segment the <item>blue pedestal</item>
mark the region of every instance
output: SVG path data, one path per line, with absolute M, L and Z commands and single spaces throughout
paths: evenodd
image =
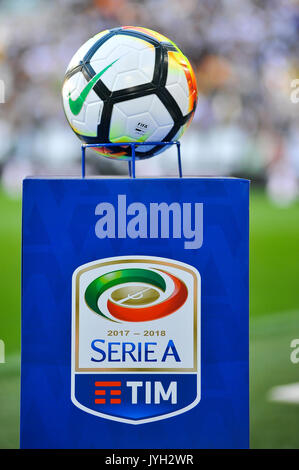
M 173 448 L 186 449 L 209 448 L 249 448 L 248 311 L 248 231 L 249 181 L 240 179 L 224 178 L 147 179 L 39 179 L 25 179 L 23 191 L 22 337 L 21 426 L 21 448 Z

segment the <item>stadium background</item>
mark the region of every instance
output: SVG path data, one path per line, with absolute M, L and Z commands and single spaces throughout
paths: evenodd
M 252 178 L 251 205 L 251 301 L 250 305 L 251 349 L 251 446 L 255 448 L 299 448 L 299 366 L 290 361 L 290 340 L 299 337 L 299 204 L 298 200 L 299 162 L 298 104 L 291 101 L 291 81 L 299 77 L 299 0 L 149 0 L 57 0 L 50 2 L 43 0 L 1 0 L 0 5 L 0 78 L 5 86 L 5 96 L 0 99 L 0 235 L 1 283 L 0 336 L 6 347 L 6 364 L 0 364 L 0 448 L 18 447 L 20 343 L 20 243 L 21 207 L 20 194 L 22 178 L 29 174 L 78 175 L 80 171 L 80 144 L 66 122 L 62 109 L 60 91 L 66 65 L 78 47 L 92 35 L 104 29 L 124 24 L 145 26 L 159 31 L 174 40 L 190 59 L 195 69 L 200 95 L 197 111 L 192 125 L 182 140 L 184 173 L 190 175 L 223 175 L 244 176 Z M 138 163 L 137 174 L 148 175 L 176 174 L 174 154 L 171 150 L 145 162 Z M 90 174 L 125 174 L 127 169 L 125 164 L 88 155 L 88 170 Z M 284 402 L 270 400 L 274 386 L 295 384 L 291 401 L 289 391 Z

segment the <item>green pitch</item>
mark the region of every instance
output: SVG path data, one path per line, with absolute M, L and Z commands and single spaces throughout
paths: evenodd
M 298 262 L 299 252 L 299 202 L 295 203 L 286 209 L 273 206 L 262 192 L 252 190 L 251 200 L 250 227 L 251 242 L 250 249 L 250 296 L 251 318 L 258 316 L 297 309 L 299 312 L 299 293 L 298 284 L 299 266 Z
M 21 255 L 21 204 L 20 200 L 16 200 L 6 197 L 0 187 L 0 212 L 1 216 L 0 233 L 0 251 L 1 269 L 0 273 L 1 295 L 0 324 L 0 337 L 5 343 L 5 364 L 0 363 L 0 448 L 13 448 L 19 446 L 19 374 L 20 366 L 19 362 L 20 346 L 20 277 Z
M 277 208 L 270 203 L 264 193 L 253 189 L 251 199 L 251 268 L 250 272 L 251 296 L 251 446 L 262 448 L 299 448 L 299 405 L 269 402 L 267 395 L 270 389 L 277 385 L 299 382 L 299 364 L 295 365 L 290 362 L 290 343 L 293 338 L 299 338 L 299 291 L 298 287 L 299 271 L 299 202 L 287 208 Z M 9 199 L 0 189 L 0 207 L 1 221 L 0 230 L 1 288 L 0 339 L 4 339 L 6 346 L 6 364 L 0 364 L 0 448 L 18 447 L 19 409 L 19 365 L 20 343 L 20 271 L 21 201 Z
M 295 203 L 287 208 L 280 208 L 273 206 L 262 192 L 252 191 L 251 202 L 250 288 L 251 339 L 250 344 L 250 406 L 251 428 L 251 448 L 299 448 L 299 404 L 278 403 L 269 401 L 267 396 L 272 387 L 299 382 L 299 365 L 292 364 L 290 360 L 290 343 L 292 339 L 299 338 L 299 290 L 298 286 L 299 274 L 299 202 Z

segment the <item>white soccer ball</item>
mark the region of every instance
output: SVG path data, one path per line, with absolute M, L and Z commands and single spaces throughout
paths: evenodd
M 131 155 L 130 147 L 122 144 L 130 142 L 165 142 L 179 139 L 192 119 L 197 101 L 197 88 L 193 70 L 188 60 L 172 41 L 154 31 L 139 27 L 123 27 L 101 32 L 90 39 L 79 49 L 72 59 L 67 69 L 62 90 L 64 110 L 69 124 L 80 139 L 86 144 L 101 143 L 119 143 L 120 145 L 109 147 L 92 147 L 100 154 L 111 158 L 128 159 Z M 148 158 L 163 151 L 167 146 L 157 145 L 136 145 L 136 159 Z

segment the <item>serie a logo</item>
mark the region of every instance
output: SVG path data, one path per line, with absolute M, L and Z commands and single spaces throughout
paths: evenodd
M 126 256 L 99 260 L 79 267 L 73 274 L 72 353 L 72 402 L 83 411 L 104 418 L 132 424 L 140 424 L 168 418 L 184 412 L 197 405 L 200 399 L 200 275 L 194 267 L 177 261 L 163 258 L 143 256 Z

